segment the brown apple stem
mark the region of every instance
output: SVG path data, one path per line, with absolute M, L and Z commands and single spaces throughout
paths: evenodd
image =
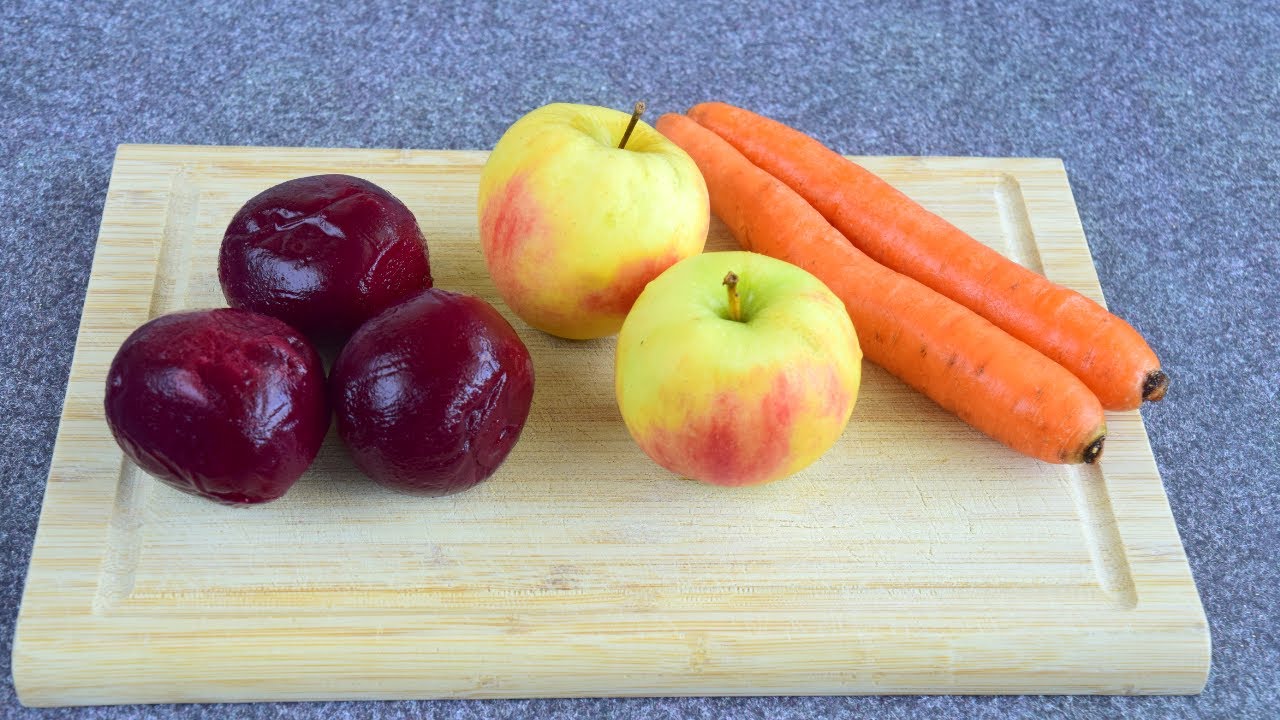
M 730 270 L 726 275 L 723 281 L 724 286 L 727 288 L 730 319 L 741 322 L 742 318 L 740 297 L 737 291 L 737 285 L 740 277 Z
M 628 125 L 620 141 L 618 148 L 620 149 L 624 148 L 640 118 L 645 111 L 646 105 L 644 101 L 637 101 L 634 106 L 634 109 Z

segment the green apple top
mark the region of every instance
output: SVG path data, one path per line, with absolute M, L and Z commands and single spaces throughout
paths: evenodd
M 495 286 L 511 310 L 535 328 L 566 338 L 585 339 L 615 334 L 645 285 L 674 263 L 703 251 L 710 218 L 707 188 L 696 164 L 684 151 L 647 124 L 639 121 L 623 149 L 618 147 L 632 116 L 609 108 L 570 104 L 552 104 L 527 113 L 504 133 L 482 170 L 479 193 L 479 228 L 485 259 Z

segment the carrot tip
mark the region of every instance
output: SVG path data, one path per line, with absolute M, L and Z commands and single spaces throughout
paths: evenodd
M 1102 455 L 1105 438 L 1105 435 L 1099 437 L 1087 446 L 1083 453 L 1083 461 L 1087 464 L 1094 464 Z
M 1142 394 L 1143 400 L 1154 401 L 1159 401 L 1164 397 L 1170 384 L 1170 379 L 1168 375 L 1161 370 L 1155 370 L 1148 374 L 1144 382 Z

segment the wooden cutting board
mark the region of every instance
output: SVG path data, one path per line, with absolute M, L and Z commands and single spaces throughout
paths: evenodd
M 722 489 L 678 479 L 650 462 L 629 438 L 615 404 L 612 385 L 613 340 L 569 343 L 533 330 L 506 311 L 487 277 L 477 239 L 476 193 L 483 152 L 121 146 L 116 158 L 14 646 L 14 678 L 21 701 L 31 705 L 373 698 L 892 693 L 1196 693 L 1204 686 L 1211 653 L 1206 622 L 1138 412 L 1108 414 L 1110 435 L 1101 467 L 1058 467 L 1023 458 L 980 434 L 869 363 L 854 418 L 836 448 L 802 474 L 762 488 Z M 224 305 L 215 273 L 220 234 L 240 204 L 272 183 L 327 171 L 361 175 L 391 190 L 416 212 L 428 238 L 437 285 L 482 295 L 507 314 L 531 350 L 538 378 L 534 406 L 520 444 L 492 480 L 461 495 L 427 500 L 391 493 L 360 478 L 332 434 L 313 467 L 282 501 L 249 509 L 227 509 L 178 493 L 142 475 L 114 444 L 101 414 L 105 371 L 125 336 L 149 318 L 178 309 Z M 1101 293 L 1061 161 L 1039 159 L 859 158 L 865 165 L 987 244 L 1101 302 Z M 723 226 L 713 221 L 708 250 L 734 247 Z

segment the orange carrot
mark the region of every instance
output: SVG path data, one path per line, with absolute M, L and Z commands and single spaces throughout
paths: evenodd
M 1106 409 L 1119 410 L 1136 409 L 1143 400 L 1161 400 L 1170 382 L 1152 349 L 1134 328 L 1095 302 L 1008 259 L 926 209 L 872 173 L 822 145 L 818 141 L 774 120 L 722 103 L 702 103 L 688 112 L 695 121 L 720 135 L 753 163 L 794 189 L 863 252 L 888 267 L 913 278 L 979 314 L 1077 375 L 1095 394 Z
M 1096 397 L 1071 373 L 978 315 L 912 279 L 884 267 L 854 247 L 810 205 L 787 186 L 753 164 L 720 137 L 685 116 L 667 114 L 658 120 L 657 129 L 687 152 L 697 163 L 707 183 L 712 209 L 745 249 L 788 261 L 814 274 L 842 299 L 852 319 L 865 356 L 983 432 L 1017 450 L 1049 463 L 1093 462 L 1100 456 L 1106 429 L 1103 411 Z

